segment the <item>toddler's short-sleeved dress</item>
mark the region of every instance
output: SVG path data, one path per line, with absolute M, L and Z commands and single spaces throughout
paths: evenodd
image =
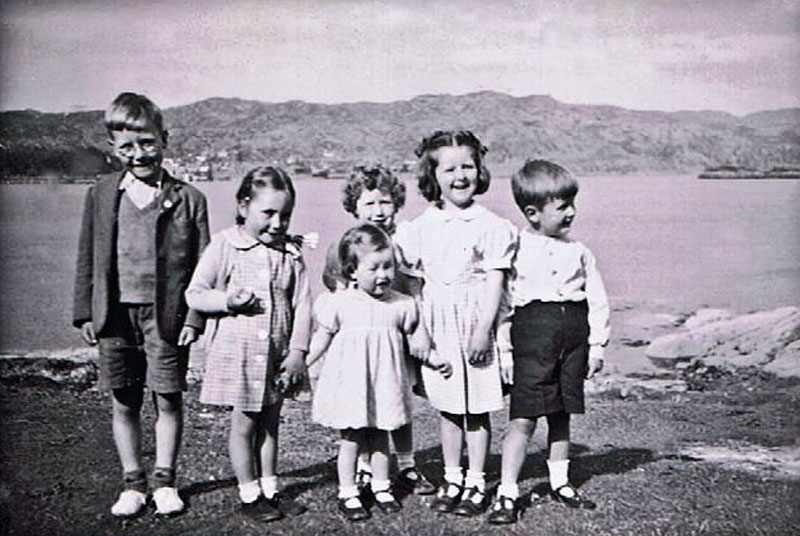
M 206 327 L 206 359 L 200 401 L 207 404 L 231 406 L 243 411 L 258 411 L 281 400 L 282 396 L 274 384 L 276 374 L 290 347 L 307 350 L 307 333 L 292 333 L 296 314 L 306 314 L 310 308 L 310 295 L 303 261 L 298 250 L 290 244 L 275 247 L 265 245 L 232 226 L 215 235 L 203 255 L 187 292 L 187 300 L 196 305 L 197 310 L 210 312 L 212 316 Z M 260 301 L 258 314 L 225 314 L 226 289 L 251 289 Z
M 381 299 L 373 298 L 361 290 L 350 288 L 332 293 L 324 300 L 317 300 L 314 312 L 319 329 L 325 329 L 334 335 L 326 354 L 314 395 L 312 407 L 312 417 L 315 422 L 336 429 L 378 428 L 384 430 L 395 430 L 410 421 L 410 376 L 406 363 L 404 348 L 404 334 L 414 331 L 418 320 L 416 304 L 409 296 L 390 290 Z
M 485 283 L 489 270 L 510 270 L 516 243 L 516 229 L 512 223 L 477 204 L 456 212 L 447 212 L 431 206 L 413 221 L 399 223 L 393 242 L 399 247 L 407 269 L 424 279 L 421 316 L 434 344 L 434 351 L 452 364 L 453 374 L 447 380 L 437 371 L 426 368 L 422 370 L 425 389 L 432 405 L 440 411 L 458 414 L 477 414 L 503 409 L 503 398 L 499 367 L 498 349 L 493 335 L 491 356 L 485 364 L 478 366 L 469 364 L 467 352 L 470 337 L 480 319 L 486 292 Z

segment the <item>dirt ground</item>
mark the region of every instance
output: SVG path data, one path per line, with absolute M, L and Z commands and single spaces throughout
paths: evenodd
M 237 516 L 235 483 L 226 453 L 227 413 L 199 404 L 196 384 L 187 394 L 186 428 L 179 463 L 179 488 L 189 507 L 182 516 L 158 520 L 151 510 L 133 520 L 122 521 L 110 516 L 109 508 L 119 490 L 120 471 L 111 438 L 108 396 L 95 390 L 58 386 L 48 381 L 4 377 L 0 383 L 0 534 L 19 535 L 67 534 L 74 535 L 220 535 L 427 534 L 694 535 L 800 535 L 800 477 L 790 470 L 800 443 L 800 380 L 782 380 L 754 371 L 741 374 L 720 373 L 692 379 L 689 392 L 641 395 L 622 399 L 614 393 L 589 398 L 587 415 L 574 419 L 572 481 L 599 504 L 596 511 L 573 511 L 545 498 L 531 503 L 516 526 L 494 527 L 483 518 L 467 519 L 433 513 L 419 496 L 404 497 L 402 513 L 390 517 L 376 512 L 372 519 L 358 525 L 346 522 L 335 512 L 335 434 L 310 422 L 310 403 L 291 400 L 284 406 L 280 461 L 281 481 L 287 492 L 310 507 L 306 514 L 261 526 Z M 437 482 L 441 477 L 441 462 L 435 413 L 421 400 L 415 410 L 416 455 L 424 471 Z M 546 493 L 545 430 L 539 428 L 530 444 L 521 482 L 522 493 Z M 493 414 L 494 439 L 486 476 L 491 490 L 499 481 L 499 445 L 505 426 L 505 413 Z M 153 464 L 152 407 L 145 412 L 145 463 Z M 703 452 L 724 452 L 740 456 L 703 456 Z

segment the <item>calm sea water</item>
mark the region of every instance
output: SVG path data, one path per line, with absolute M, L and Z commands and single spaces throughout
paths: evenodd
M 733 308 L 742 311 L 800 303 L 800 181 L 704 181 L 686 176 L 583 177 L 573 237 L 586 242 L 595 252 L 611 298 L 636 303 L 663 302 L 665 307 L 693 309 L 702 305 Z M 0 352 L 66 348 L 82 345 L 76 330 L 71 327 L 71 304 L 75 257 L 85 185 L 0 185 Z M 319 282 L 326 247 L 355 221 L 341 209 L 340 181 L 304 180 L 297 182 L 299 202 L 291 225 L 296 232 L 319 231 L 321 247 L 306 256 L 316 293 L 322 288 Z M 209 199 L 212 232 L 233 223 L 235 182 L 200 184 Z M 488 207 L 518 224 L 522 222 L 512 200 L 508 180 L 496 179 L 482 201 Z M 413 184 L 409 184 L 409 199 L 399 218 L 413 218 L 425 208 Z

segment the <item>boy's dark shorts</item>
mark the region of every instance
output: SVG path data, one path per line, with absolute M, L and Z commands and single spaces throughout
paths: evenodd
M 514 310 L 511 332 L 514 366 L 514 380 L 510 400 L 510 419 L 521 418 L 534 419 L 541 416 L 558 413 L 579 414 L 584 412 L 584 381 L 588 366 L 588 307 L 586 302 L 543 302 L 535 301 Z
M 99 384 L 102 389 L 113 389 L 145 385 L 152 391 L 158 393 L 175 393 L 187 390 L 186 376 L 189 356 L 189 346 L 181 347 L 162 339 L 159 335 L 153 304 L 122 304 L 115 308 L 105 334 L 99 338 L 100 365 Z

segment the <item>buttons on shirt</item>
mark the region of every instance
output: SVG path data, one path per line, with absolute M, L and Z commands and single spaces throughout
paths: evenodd
M 262 354 L 256 354 L 254 357 L 257 363 L 262 363 L 266 360 L 266 356 Z

